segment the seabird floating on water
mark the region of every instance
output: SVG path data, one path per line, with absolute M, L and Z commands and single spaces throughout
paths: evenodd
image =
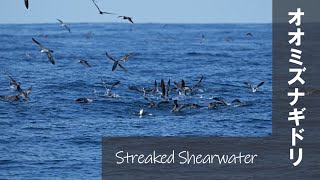
M 48 58 L 53 65 L 55 65 L 55 62 L 53 58 L 52 54 L 54 51 L 47 48 L 33 38 L 32 39 L 41 49 L 41 51 L 39 52 L 47 54 Z
M 229 103 L 223 98 L 213 98 L 214 100 L 219 101 L 223 103 L 223 105 L 229 106 L 235 103 L 240 103 L 242 102 L 238 99 L 233 100 L 231 103 Z
M 92 0 L 92 1 L 98 10 L 99 12 L 99 14 L 103 15 L 103 14 L 116 15 L 113 13 L 105 12 L 101 11 L 97 4 L 96 4 L 95 0 Z
M 134 23 L 132 19 L 132 17 L 124 16 L 118 16 L 118 18 L 122 18 L 122 19 L 130 21 L 133 25 Z
M 8 95 L 4 96 L 0 95 L 0 99 L 2 100 L 9 101 L 19 101 L 20 99 L 18 95 Z
M 141 88 L 136 86 L 129 86 L 129 88 L 128 86 L 129 90 L 135 90 L 144 94 L 144 97 L 146 95 L 151 91 L 153 91 L 145 88 Z
M 61 26 L 66 28 L 69 32 L 70 34 L 71 32 L 70 28 L 62 21 L 63 20 L 57 19 L 61 24 Z
M 259 83 L 258 86 L 254 87 L 251 83 L 247 82 L 244 82 L 245 85 L 251 88 L 253 93 L 255 93 L 259 88 L 260 87 L 265 83 L 263 82 Z
M 85 98 L 80 98 L 76 100 L 76 102 L 81 103 L 88 103 L 93 102 L 93 99 Z
M 212 103 L 208 103 L 208 108 L 216 108 L 221 105 L 223 105 L 223 103 L 219 102 L 210 102 Z

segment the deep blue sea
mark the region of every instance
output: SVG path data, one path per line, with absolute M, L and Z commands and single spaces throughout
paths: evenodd
M 35 24 L 33 25 L 0 25 L 0 95 L 17 95 L 16 89 L 10 87 L 7 73 L 20 83 L 23 89 L 33 86 L 29 100 L 20 102 L 0 101 L 0 178 L 15 179 L 49 179 L 53 178 L 74 179 L 99 179 L 101 171 L 101 137 L 108 136 L 270 136 L 272 132 L 271 110 L 272 96 L 272 24 L 212 24 L 208 25 L 186 24 L 70 24 L 71 34 L 58 24 Z M 173 107 L 172 103 L 156 108 L 150 108 L 142 93 L 128 89 L 128 86 L 152 88 L 155 80 L 158 82 L 171 80 L 171 85 L 184 79 L 186 85 L 191 86 L 199 80 L 202 75 L 204 80 L 192 96 L 180 96 L 177 92 L 169 94 L 171 98 L 177 99 L 179 104 L 194 103 L 204 106 L 211 102 L 215 102 L 214 97 L 223 97 L 229 102 L 238 98 L 242 103 L 239 107 L 225 106 L 217 108 L 184 109 L 179 112 L 169 112 Z M 128 52 L 136 53 L 121 65 L 127 69 L 127 73 L 118 69 L 111 71 L 113 63 L 106 58 L 105 52 L 118 59 Z M 32 37 L 54 51 L 53 56 L 57 65 L 52 65 L 45 54 L 41 54 L 37 45 L 33 42 Z M 105 96 L 105 89 L 101 82 L 103 80 L 110 83 L 120 80 L 120 84 L 113 89 L 114 98 Z M 249 88 L 243 82 L 250 82 L 256 85 L 263 81 L 266 83 L 255 93 Z M 92 98 L 94 102 L 82 104 L 74 101 L 82 97 Z M 88 68 L 79 63 L 79 59 L 86 59 L 93 67 Z M 161 101 L 160 94 L 146 95 L 155 101 Z M 145 117 L 137 115 L 142 107 L 146 113 Z M 254 37 L 246 35 L 250 31 Z

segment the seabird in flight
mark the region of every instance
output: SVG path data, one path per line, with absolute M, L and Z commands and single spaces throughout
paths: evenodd
M 122 18 L 122 19 L 130 21 L 133 25 L 134 23 L 132 19 L 132 17 L 124 16 L 118 16 L 118 18 Z
M 255 93 L 259 88 L 260 87 L 265 83 L 263 82 L 259 83 L 257 87 L 256 85 L 256 87 L 252 85 L 252 84 L 248 82 L 244 82 L 245 85 L 251 88 L 253 93 Z
M 85 66 L 89 67 L 90 69 L 92 67 L 87 61 L 82 59 L 82 61 L 81 59 L 79 63 L 84 65 Z
M 249 32 L 245 35 L 253 37 L 253 34 L 250 32 Z
M 116 15 L 113 13 L 105 12 L 101 11 L 97 4 L 96 4 L 95 0 L 92 0 L 92 1 L 98 10 L 99 12 L 99 14 L 103 15 L 103 14 Z
M 122 59 L 124 59 L 122 58 L 126 59 L 124 61 L 129 57 L 129 56 L 126 58 L 123 57 L 119 60 L 116 60 L 112 57 L 106 52 L 107 57 L 112 61 L 113 61 L 112 71 L 113 71 L 119 66 L 123 71 L 127 72 L 127 71 L 119 62 L 120 60 L 122 61 L 124 60 L 121 60 Z
M 54 51 L 47 48 L 33 38 L 32 39 L 41 49 L 41 51 L 39 52 L 47 54 L 48 58 L 53 65 L 55 65 L 55 62 L 53 58 L 52 54 Z
M 70 34 L 71 32 L 70 28 L 62 21 L 63 20 L 57 19 L 61 24 L 61 26 L 66 28 L 69 32 Z

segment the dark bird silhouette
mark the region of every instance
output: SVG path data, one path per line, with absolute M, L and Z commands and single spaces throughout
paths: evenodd
M 29 4 L 28 0 L 24 0 L 26 8 L 28 9 L 29 8 Z
M 118 66 L 123 70 L 126 72 L 128 71 L 118 62 L 120 61 L 125 62 L 133 53 L 131 52 L 124 55 L 121 59 L 117 60 L 115 59 L 106 52 L 107 53 L 105 53 L 109 60 L 113 61 L 114 63 L 112 69 L 113 72 Z
M 92 1 L 98 10 L 100 12 L 98 13 L 102 15 L 105 14 L 112 15 L 116 15 L 116 14 L 108 12 L 104 12 L 100 10 L 100 9 L 96 3 L 95 0 L 92 0 Z
M 89 61 L 84 60 L 80 60 L 80 62 L 79 63 L 84 65 L 85 66 L 89 67 L 89 68 L 93 67 L 87 62 Z
M 93 99 L 85 98 L 80 98 L 76 100 L 76 102 L 81 103 L 88 103 L 93 102 Z
M 124 16 L 118 16 L 118 18 L 122 18 L 122 19 L 130 21 L 133 25 L 134 23 L 132 19 L 132 17 Z
M 250 32 L 249 32 L 245 35 L 253 37 L 253 34 Z
M 41 51 L 39 52 L 47 54 L 48 58 L 53 65 L 55 65 L 55 62 L 53 58 L 52 54 L 54 51 L 47 48 L 33 38 L 32 39 L 41 49 Z

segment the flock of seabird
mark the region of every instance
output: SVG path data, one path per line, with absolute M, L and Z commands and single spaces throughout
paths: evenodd
M 236 107 L 241 105 L 243 103 L 238 99 L 236 99 L 231 102 L 227 102 L 224 98 L 220 97 L 211 98 L 215 102 L 210 102 L 205 105 L 201 105 L 193 103 L 187 104 L 179 104 L 178 99 L 174 95 L 185 97 L 186 96 L 193 96 L 197 91 L 201 90 L 201 88 L 204 77 L 202 76 L 198 81 L 191 86 L 186 85 L 185 80 L 182 79 L 179 83 L 174 81 L 172 87 L 170 78 L 167 83 L 162 79 L 159 83 L 155 80 L 153 87 L 149 88 L 133 86 L 128 86 L 129 90 L 137 91 L 143 94 L 144 99 L 150 103 L 149 106 L 151 108 L 157 108 L 163 106 L 173 106 L 170 112 L 176 112 L 180 111 L 184 109 L 205 108 L 217 108 L 225 106 L 232 106 Z M 29 99 L 29 95 L 32 89 L 32 85 L 25 91 L 23 91 L 20 83 L 13 78 L 8 74 L 7 74 L 10 79 L 10 86 L 17 89 L 15 90 L 19 93 L 16 95 L 10 95 L 0 96 L 0 99 L 8 101 L 26 101 Z M 109 60 L 113 62 L 112 71 L 116 71 L 117 67 L 126 72 L 127 72 L 126 68 L 123 65 L 129 57 L 133 56 L 135 54 L 133 52 L 129 52 L 119 59 L 116 59 L 106 52 L 105 54 Z M 102 85 L 105 89 L 105 93 L 104 96 L 114 98 L 120 97 L 117 95 L 112 93 L 113 88 L 121 83 L 119 81 L 109 84 L 105 81 L 102 80 Z M 46 47 L 36 40 L 37 39 L 32 38 L 33 42 L 39 46 L 41 53 L 46 54 L 51 64 L 55 65 L 55 61 L 52 55 L 54 51 Z M 255 86 L 248 82 L 243 83 L 250 88 L 254 94 L 265 82 L 262 82 Z M 94 101 L 93 99 L 83 97 L 77 99 L 76 102 L 81 103 L 90 103 Z M 101 11 L 95 0 L 92 1 L 98 10 L 100 14 L 116 15 L 116 14 L 108 12 Z M 61 19 L 57 19 L 63 27 L 71 33 L 70 29 Z M 147 114 L 142 107 L 139 112 L 131 114 L 142 116 Z M 91 66 L 88 61 L 82 59 L 80 62 L 82 64 L 86 67 L 91 68 Z M 129 21 L 133 24 L 132 18 L 127 16 L 117 16 Z M 29 4 L 28 0 L 24 0 L 26 8 L 29 9 Z M 252 33 L 249 32 L 245 35 L 253 37 Z M 202 41 L 205 41 L 205 37 L 202 33 Z

